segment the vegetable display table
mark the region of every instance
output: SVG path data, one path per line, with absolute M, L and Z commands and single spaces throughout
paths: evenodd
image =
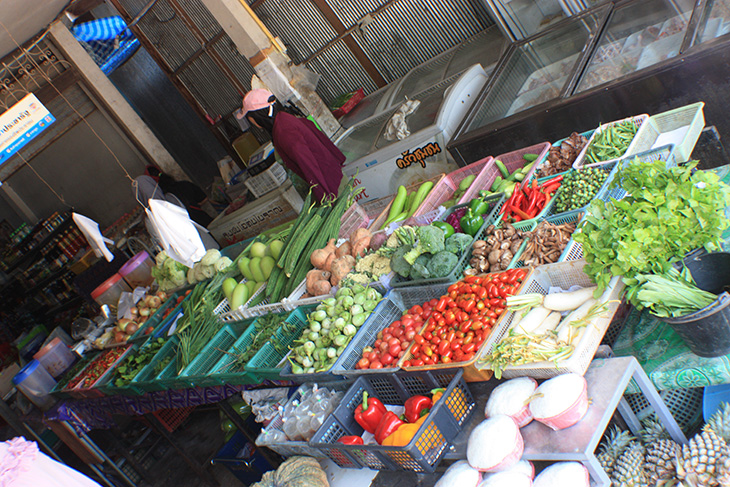
M 594 485 L 601 487 L 609 487 L 611 482 L 596 459 L 595 451 L 615 411 L 618 411 L 634 435 L 638 434 L 642 427 L 639 421 L 624 398 L 623 393 L 633 379 L 655 412 L 659 420 L 674 440 L 681 444 L 687 443 L 686 438 L 636 359 L 632 357 L 619 357 L 607 359 L 594 359 L 585 375 L 588 385 L 589 410 L 582 420 L 572 427 L 559 431 L 554 431 L 542 424 L 535 421 L 521 429 L 525 446 L 522 459 L 534 461 L 578 461 L 584 464 L 590 472 Z M 465 427 L 463 432 L 455 441 L 451 452 L 446 455 L 446 459 L 464 459 L 466 455 L 466 443 L 469 433 L 484 417 L 477 413 Z M 472 390 L 477 398 L 477 411 L 483 411 L 489 394 L 481 394 L 476 390 Z M 470 384 L 474 387 L 480 384 Z

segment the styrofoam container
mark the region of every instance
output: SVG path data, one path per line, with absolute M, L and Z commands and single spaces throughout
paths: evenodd
M 556 431 L 564 429 L 574 425 L 584 417 L 588 409 L 587 384 L 585 378 L 577 374 L 572 373 L 562 375 L 549 380 L 544 383 L 535 391 L 534 398 L 530 403 L 530 410 L 535 420 L 542 423 Z M 544 392 L 551 386 L 558 387 L 564 383 L 577 382 L 580 380 L 582 386 L 579 393 L 568 407 L 554 414 L 547 416 L 541 416 L 540 412 L 535 411 L 536 406 L 541 405 L 548 401 L 555 401 L 559 393 L 548 394 Z M 562 397 L 566 394 L 560 394 Z

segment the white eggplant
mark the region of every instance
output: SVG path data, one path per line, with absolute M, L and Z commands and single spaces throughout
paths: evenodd
M 544 307 L 553 311 L 566 311 L 575 310 L 592 297 L 597 287 L 593 286 L 570 292 L 558 293 L 553 293 L 546 295 L 543 301 L 543 305 Z

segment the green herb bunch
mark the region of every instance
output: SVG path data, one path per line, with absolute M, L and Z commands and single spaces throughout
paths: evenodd
M 645 163 L 635 160 L 620 169 L 612 183 L 612 187 L 620 186 L 629 193 L 624 199 L 605 202 L 596 199 L 591 203 L 585 222 L 573 238 L 582 245 L 587 264 L 584 270 L 598 286 L 597 293 L 602 293 L 613 276 L 622 276 L 628 288 L 628 297 L 632 304 L 641 306 L 636 296 L 639 285 L 636 274 L 664 274 L 689 251 L 701 247 L 711 250 L 718 248 L 721 235 L 730 224 L 724 213 L 726 206 L 730 205 L 730 187 L 720 181 L 716 174 L 702 171 L 692 172 L 698 161 L 667 169 L 662 161 Z

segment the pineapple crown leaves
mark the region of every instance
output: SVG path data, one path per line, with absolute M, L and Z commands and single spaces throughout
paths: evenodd
M 655 414 L 653 414 L 641 422 L 643 428 L 640 433 L 643 444 L 648 445 L 656 441 L 663 439 L 669 439 L 670 437 L 669 433 L 659 421 Z
M 710 417 L 705 427 L 711 429 L 719 436 L 727 442 L 730 442 L 730 403 L 722 402 L 718 407 L 717 411 Z
M 616 459 L 622 454 L 631 441 L 636 440 L 629 431 L 623 431 L 614 425 L 611 429 L 607 438 L 602 441 L 600 447 L 600 451 Z

